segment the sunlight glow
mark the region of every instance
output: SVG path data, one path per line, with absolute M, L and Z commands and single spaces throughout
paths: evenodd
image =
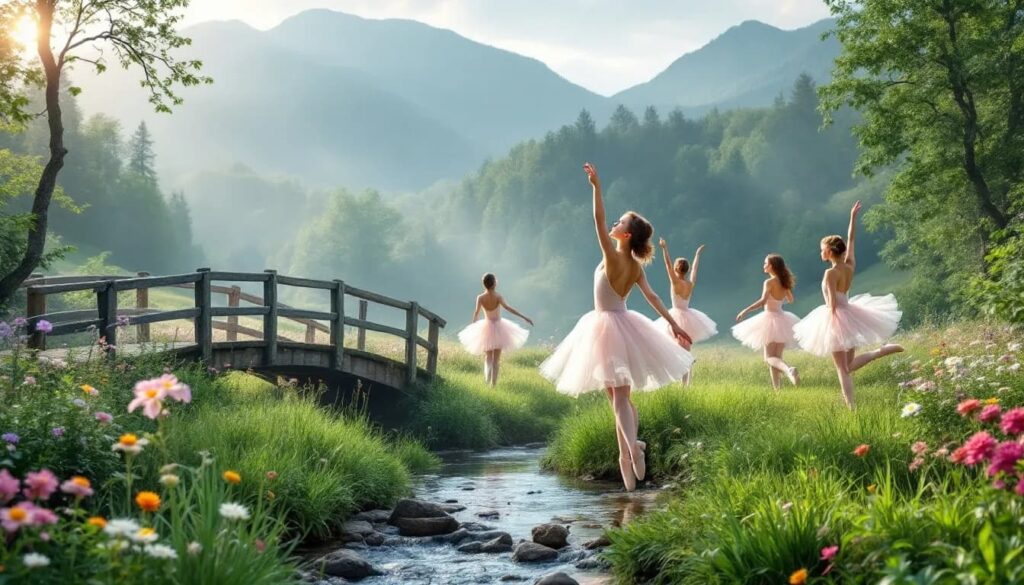
M 37 41 L 37 23 L 33 17 L 26 15 L 16 21 L 10 35 L 14 41 L 19 44 L 24 52 L 34 52 Z

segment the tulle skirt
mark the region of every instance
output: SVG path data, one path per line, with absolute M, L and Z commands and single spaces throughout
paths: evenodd
M 543 376 L 554 382 L 558 391 L 570 395 L 578 395 L 590 391 L 613 387 L 629 386 L 638 391 L 653 390 L 680 380 L 689 370 L 693 362 L 693 357 L 651 320 L 638 312 L 627 311 L 592 311 L 582 316 L 574 328 L 540 367 Z
M 795 314 L 785 311 L 763 311 L 755 316 L 732 326 L 732 335 L 745 346 L 755 350 L 760 350 L 770 343 L 784 343 L 786 347 L 795 347 L 797 343 L 794 334 L 794 327 L 801 320 Z
M 834 319 L 829 308 L 825 305 L 817 307 L 795 326 L 795 335 L 801 347 L 808 352 L 821 356 L 827 356 L 836 351 L 844 351 L 863 346 L 881 343 L 893 335 L 897 328 L 902 314 L 893 295 L 875 296 L 868 294 L 862 294 L 850 298 L 847 304 L 838 307 Z
M 516 349 L 525 344 L 529 334 L 527 330 L 506 319 L 489 319 L 485 318 L 477 321 L 464 328 L 458 334 L 458 338 L 468 352 L 474 355 L 481 355 L 487 351 Z
M 679 308 L 672 308 L 669 311 L 678 324 L 691 338 L 694 343 L 706 340 L 711 337 L 717 334 L 717 327 L 714 321 L 701 311 L 690 308 L 685 309 Z M 674 340 L 671 328 L 663 318 L 659 318 L 655 323 L 660 327 Z

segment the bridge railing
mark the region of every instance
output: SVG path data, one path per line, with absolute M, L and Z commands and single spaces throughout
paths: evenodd
M 278 319 L 287 319 L 305 325 L 305 343 L 316 344 L 316 332 L 328 333 L 332 367 L 341 368 L 345 351 L 344 332 L 346 326 L 357 330 L 357 349 L 365 351 L 366 330 L 383 333 L 404 339 L 407 383 L 415 380 L 417 369 L 417 347 L 425 348 L 427 359 L 424 369 L 431 375 L 436 374 L 439 331 L 446 323 L 444 319 L 413 301 L 403 301 L 347 285 L 343 280 L 318 280 L 280 275 L 271 269 L 260 273 L 221 272 L 203 268 L 194 273 L 169 276 L 152 276 L 141 272 L 137 277 L 115 276 L 78 276 L 32 277 L 23 284 L 26 294 L 26 314 L 29 330 L 34 332 L 37 321 L 48 320 L 54 327 L 48 334 L 31 333 L 28 343 L 31 348 L 44 349 L 47 337 L 97 330 L 116 353 L 118 317 L 127 317 L 131 325 L 138 326 L 138 341 L 150 341 L 149 324 L 186 319 L 194 322 L 195 340 L 203 360 L 210 361 L 214 344 L 213 329 L 225 330 L 228 343 L 237 340 L 237 334 L 263 338 L 265 365 L 274 365 L 278 342 L 288 340 L 278 334 Z M 297 309 L 278 301 L 279 286 L 328 291 L 330 295 L 330 311 L 319 311 Z M 157 310 L 149 307 L 149 290 L 158 287 L 188 288 L 194 291 L 194 307 L 172 310 Z M 47 313 L 47 295 L 83 291 L 96 293 L 96 309 Z M 367 319 L 370 302 L 405 311 L 405 328 L 399 328 Z M 229 287 L 214 285 L 216 281 L 263 283 L 263 297 L 243 292 L 237 285 Z M 239 324 L 238 317 L 263 317 L 263 332 Z M 118 306 L 118 292 L 135 291 L 135 307 Z M 346 296 L 358 300 L 357 318 L 346 314 Z M 228 306 L 213 306 L 212 294 L 227 294 Z M 428 331 L 426 340 L 418 334 L 420 318 L 427 320 Z M 240 306 L 242 300 L 257 306 Z M 227 321 L 215 321 L 213 317 L 225 317 Z

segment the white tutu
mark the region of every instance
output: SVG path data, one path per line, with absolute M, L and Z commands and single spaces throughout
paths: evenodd
M 495 319 L 489 317 L 474 322 L 460 331 L 457 336 L 467 351 L 474 355 L 481 355 L 487 351 L 516 349 L 524 345 L 530 332 L 507 319 L 499 318 Z
M 818 356 L 827 356 L 836 351 L 844 351 L 867 345 L 877 344 L 885 341 L 895 333 L 902 314 L 898 307 L 895 297 L 891 294 L 879 297 L 868 294 L 861 294 L 847 300 L 846 294 L 836 293 L 836 312 L 834 318 L 830 309 L 825 305 L 817 307 L 795 326 L 794 330 L 796 338 L 803 349 Z
M 673 307 L 669 311 L 678 324 L 691 338 L 694 343 L 706 340 L 718 333 L 717 326 L 714 321 L 701 311 L 690 308 Z M 660 327 L 674 340 L 671 328 L 663 318 L 659 318 L 655 323 Z
M 630 386 L 634 390 L 653 390 L 680 380 L 689 370 L 693 362 L 691 354 L 666 335 L 652 320 L 637 312 L 625 310 L 617 311 L 595 311 L 583 315 L 574 328 L 545 362 L 539 367 L 542 375 L 555 383 L 559 392 L 571 395 L 612 387 Z
M 794 335 L 794 327 L 800 320 L 798 316 L 790 312 L 779 310 L 766 310 L 753 317 L 734 325 L 731 330 L 733 336 L 745 346 L 755 350 L 760 350 L 770 343 L 784 343 L 786 347 L 793 347 L 797 345 Z

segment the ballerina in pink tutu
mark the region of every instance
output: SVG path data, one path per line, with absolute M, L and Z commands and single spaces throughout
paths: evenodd
M 637 411 L 630 397 L 631 389 L 652 390 L 681 379 L 692 365 L 693 359 L 689 352 L 664 334 L 653 321 L 639 313 L 627 310 L 626 299 L 634 286 L 638 286 L 649 303 L 670 325 L 674 335 L 684 343 L 690 343 L 690 337 L 675 321 L 648 283 L 642 266 L 654 255 L 651 241 L 653 226 L 636 212 L 626 212 L 608 231 L 597 170 L 587 162 L 584 169 L 593 188 L 593 216 L 603 259 L 594 272 L 594 310 L 582 316 L 574 328 L 540 367 L 541 374 L 554 382 L 559 392 L 575 396 L 590 391 L 604 389 L 611 400 L 615 416 L 620 470 L 626 490 L 631 492 L 646 475 L 645 445 L 637 439 L 638 424 Z
M 493 387 L 497 384 L 500 360 L 502 351 L 519 348 L 526 342 L 529 332 L 516 324 L 501 317 L 501 307 L 533 326 L 533 321 L 507 304 L 502 296 L 496 292 L 496 277 L 490 273 L 483 275 L 482 282 L 485 290 L 477 298 L 471 324 L 458 333 L 459 340 L 472 355 L 485 355 L 484 372 L 486 382 Z M 486 314 L 484 320 L 478 320 L 481 310 Z
M 671 286 L 672 298 L 672 307 L 669 311 L 679 325 L 690 337 L 694 343 L 703 341 L 717 334 L 717 326 L 706 314 L 689 306 L 689 302 L 696 284 L 701 255 L 706 246 L 700 244 L 694 255 L 692 270 L 689 261 L 685 258 L 678 258 L 672 263 L 666 241 L 662 238 L 659 242 Z M 674 338 L 671 328 L 663 317 L 655 321 L 669 336 Z M 692 379 L 692 368 L 684 377 L 684 384 L 689 385 Z M 684 345 L 685 350 L 691 347 Z
M 794 298 L 792 290 L 795 285 L 795 278 L 786 265 L 781 255 L 771 254 L 764 259 L 763 271 L 770 276 L 764 283 L 760 299 L 744 309 L 736 316 L 737 325 L 732 327 L 732 335 L 744 345 L 755 350 L 764 350 L 764 361 L 768 364 L 772 386 L 777 392 L 781 388 L 781 375 L 785 374 L 794 386 L 799 385 L 799 374 L 796 367 L 791 367 L 782 359 L 784 348 L 796 346 L 793 328 L 800 320 L 795 314 L 781 310 L 785 302 L 793 302 Z M 743 322 L 745 316 L 763 306 L 764 311 L 755 317 Z
M 820 247 L 822 260 L 831 263 L 831 267 L 825 271 L 822 283 L 822 291 L 826 304 L 816 308 L 797 324 L 794 330 L 796 338 L 803 349 L 819 356 L 831 355 L 835 365 L 845 403 L 852 410 L 855 406 L 852 373 L 876 359 L 904 350 L 899 344 L 883 344 L 878 349 L 855 356 L 855 349 L 865 345 L 884 342 L 896 331 L 902 314 L 892 293 L 881 297 L 863 294 L 848 298 L 855 271 L 854 243 L 856 219 L 862 207 L 858 200 L 851 210 L 847 241 L 836 234 L 823 238 Z

